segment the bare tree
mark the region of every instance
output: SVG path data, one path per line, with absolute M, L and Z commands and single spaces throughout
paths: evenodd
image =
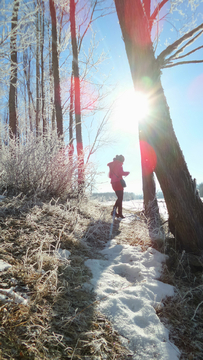
M 11 61 L 11 69 L 10 80 L 9 101 L 9 121 L 10 133 L 11 137 L 16 136 L 17 134 L 17 126 L 16 105 L 16 96 L 17 74 L 17 43 L 16 45 L 17 37 L 17 24 L 18 18 L 19 2 L 18 0 L 14 0 L 13 6 L 13 10 L 11 22 L 11 35 L 10 39 Z
M 150 145 L 155 152 L 156 156 L 156 163 L 148 174 L 146 165 L 148 158 L 142 159 L 143 171 L 143 187 L 146 192 L 148 184 L 153 193 L 152 175 L 153 171 L 155 172 L 164 195 L 169 215 L 169 225 L 171 231 L 179 242 L 180 246 L 188 251 L 197 252 L 203 248 L 203 205 L 197 193 L 195 183 L 191 177 L 175 134 L 170 116 L 169 108 L 167 104 L 160 78 L 161 76 L 160 68 L 166 65 L 166 56 L 171 55 L 167 61 L 171 61 L 178 58 L 179 53 L 176 50 L 182 42 L 190 38 L 197 32 L 200 34 L 203 27 L 202 25 L 185 35 L 171 46 L 169 46 L 156 60 L 151 39 L 151 28 L 149 20 L 153 21 L 161 6 L 167 2 L 163 0 L 157 7 L 154 13 L 149 18 L 150 12 L 150 1 L 147 0 L 142 3 L 140 0 L 115 0 L 116 9 L 124 41 L 135 89 L 141 90 L 150 96 L 152 114 L 148 116 L 140 127 L 140 139 Z M 172 56 L 173 51 L 177 52 Z
M 69 155 L 70 161 L 71 161 L 73 154 L 74 150 L 73 143 L 73 122 L 74 104 L 74 96 L 73 79 L 73 72 L 71 75 L 70 96 L 70 100 L 69 117 Z
M 39 95 L 39 87 L 40 75 L 40 71 L 39 66 L 40 68 L 39 59 L 39 52 L 40 40 L 39 21 L 39 11 L 38 0 L 36 6 L 37 7 L 36 20 L 36 136 L 38 136 L 39 130 L 39 115 L 40 117 L 39 110 L 39 104 L 40 100 Z
M 31 107 L 31 103 L 32 105 L 32 106 L 35 110 L 35 107 L 30 85 L 31 81 L 31 62 L 30 51 L 27 49 L 26 48 L 23 52 L 23 68 L 25 81 L 26 85 L 28 101 L 28 110 L 29 128 L 32 132 L 33 130 L 32 117 L 31 112 L 32 114 Z
M 75 0 L 70 0 L 70 14 L 71 36 L 72 49 L 73 57 L 73 61 L 72 63 L 73 67 L 74 89 L 74 96 L 75 111 L 76 133 L 77 150 L 78 160 L 78 183 L 80 187 L 84 182 L 84 161 L 83 146 L 82 137 L 81 114 L 81 106 L 80 83 L 79 69 L 78 56 L 78 47 L 76 35 L 76 29 L 75 16 L 76 12 L 75 7 Z
M 43 126 L 43 134 L 45 134 L 47 130 L 47 127 L 45 113 L 45 100 L 44 81 L 44 47 L 45 29 L 45 23 L 44 14 L 45 10 L 44 5 L 44 0 L 41 0 L 40 13 L 40 33 L 41 35 L 40 40 L 41 38 L 40 45 L 41 63 L 41 110 Z
M 57 128 L 57 132 L 59 137 L 63 135 L 63 121 L 62 112 L 61 99 L 60 88 L 59 67 L 58 53 L 57 44 L 57 26 L 56 11 L 55 7 L 54 2 L 53 0 L 49 0 L 50 10 L 52 25 L 52 65 L 53 69 L 54 85 L 54 98 L 56 117 Z
M 84 182 L 84 154 L 83 150 L 82 127 L 82 111 L 92 107 L 94 107 L 94 101 L 90 98 L 88 104 L 85 109 L 82 106 L 82 95 L 81 90 L 84 83 L 87 82 L 87 77 L 89 73 L 94 68 L 103 60 L 102 57 L 97 61 L 93 60 L 93 54 L 96 47 L 93 40 L 88 49 L 88 55 L 83 54 L 83 71 L 81 71 L 79 64 L 79 54 L 81 59 L 82 45 L 88 32 L 91 28 L 93 22 L 100 17 L 106 16 L 112 12 L 111 3 L 107 1 L 108 7 L 105 6 L 105 0 L 95 0 L 92 2 L 85 1 L 80 3 L 74 0 L 70 0 L 70 17 L 71 39 L 73 59 L 72 64 L 72 70 L 74 81 L 74 98 L 75 120 L 76 139 L 77 147 L 77 153 L 79 161 L 78 177 L 79 185 Z M 95 136 L 98 141 L 98 131 Z M 76 25 L 76 18 L 79 19 Z M 99 134 L 101 134 L 101 130 L 100 128 Z M 95 148 L 95 141 L 93 146 Z M 76 4 L 77 6 L 77 12 L 76 9 Z M 98 101 L 98 97 L 96 101 Z

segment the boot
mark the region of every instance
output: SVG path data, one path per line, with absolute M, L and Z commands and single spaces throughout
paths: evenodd
M 124 219 L 125 218 L 122 214 L 122 206 L 121 204 L 118 208 L 118 217 Z
M 112 212 L 111 211 L 111 215 L 112 217 L 115 209 L 116 211 L 116 207 L 114 205 Z M 115 212 L 115 216 L 118 217 L 119 217 L 117 212 Z

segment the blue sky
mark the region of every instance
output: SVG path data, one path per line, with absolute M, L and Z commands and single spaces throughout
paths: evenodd
M 197 180 L 197 184 L 203 182 L 203 74 L 203 63 L 197 64 L 182 65 L 167 69 L 163 69 L 161 78 L 176 135 L 186 161 L 191 176 Z M 124 115 L 119 107 L 122 97 L 119 97 L 116 115 L 116 121 L 114 115 L 110 121 L 109 125 L 111 136 L 116 140 L 108 145 L 110 146 L 101 149 L 97 154 L 95 158 L 100 174 L 97 178 L 95 191 L 112 191 L 108 176 L 108 170 L 107 163 L 112 160 L 116 154 L 122 154 L 125 156 L 124 171 L 130 171 L 130 175 L 126 178 L 127 186 L 126 190 L 138 194 L 142 193 L 142 185 L 140 159 L 140 153 L 138 141 L 137 123 L 127 123 L 131 116 L 128 114 Z M 96 22 L 98 34 L 102 36 L 102 46 L 109 56 L 108 64 L 105 64 L 106 72 L 111 71 L 111 84 L 116 84 L 112 93 L 112 101 L 120 93 L 124 94 L 132 90 L 133 86 L 129 67 L 123 41 L 121 37 L 121 33 L 116 13 Z M 166 22 L 163 25 L 163 30 L 157 50 L 159 54 L 165 47 L 165 41 L 171 42 L 176 39 L 176 31 L 171 31 L 172 25 Z M 193 59 L 203 59 L 203 48 L 190 58 Z M 203 45 L 203 34 L 196 43 L 196 46 Z M 199 14 L 198 21 L 199 23 L 203 22 L 203 18 Z M 199 8 L 201 15 L 203 12 L 203 3 Z M 121 126 L 118 126 L 119 122 L 123 122 Z M 160 190 L 158 183 L 157 184 L 157 190 Z M 122 115 L 122 119 L 118 118 Z

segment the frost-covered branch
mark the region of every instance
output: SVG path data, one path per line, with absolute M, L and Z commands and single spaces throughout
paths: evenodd
M 202 34 L 203 30 L 203 23 L 199 25 L 199 26 L 187 33 L 179 39 L 172 44 L 170 45 L 163 51 L 161 53 L 157 58 L 160 68 L 166 67 L 165 64 L 169 59 L 166 59 L 167 55 L 168 56 L 174 51 L 185 41 L 194 36 L 194 34 L 200 31 L 200 33 L 198 34 L 184 46 L 180 49 L 180 53 L 181 52 L 189 45 L 195 41 L 197 37 L 198 37 Z M 179 51 L 178 52 L 179 54 Z M 173 56 L 174 58 L 174 55 Z
M 169 0 L 162 0 L 160 4 L 158 4 L 150 18 L 151 27 L 151 29 L 156 18 L 160 11 L 163 7 L 168 1 Z
M 170 65 L 165 65 L 164 68 L 167 68 L 179 65 L 189 64 L 198 63 L 203 63 L 203 60 L 193 60 L 191 61 L 184 61 L 176 63 L 168 64 Z

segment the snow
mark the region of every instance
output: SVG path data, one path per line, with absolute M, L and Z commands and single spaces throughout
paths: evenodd
M 19 293 L 17 292 L 15 287 L 10 287 L 12 288 L 6 289 L 0 288 L 0 300 L 3 302 L 13 302 L 25 305 L 28 305 L 29 301 L 29 299 L 25 298 L 26 296 L 26 294 Z M 71 254 L 69 250 L 59 248 L 54 252 L 54 256 L 58 258 L 61 261 L 67 261 Z M 8 268 L 12 266 L 8 263 L 7 263 L 0 259 L 0 272 L 8 269 Z M 14 284 L 16 281 L 14 278 L 13 280 Z M 42 270 L 42 273 L 44 273 L 44 270 Z
M 70 257 L 71 253 L 71 252 L 65 249 L 58 248 L 54 253 L 54 254 L 59 260 L 64 261 L 68 259 Z
M 123 208 L 126 209 L 134 211 L 142 211 L 143 209 L 143 200 L 141 199 L 139 200 L 137 200 L 123 201 Z M 166 204 L 164 200 L 165 199 L 157 199 L 158 203 L 160 214 L 163 218 L 167 220 L 168 218 L 168 214 Z M 112 205 L 116 202 L 114 201 L 107 201 L 109 202 L 104 202 L 101 204 L 106 205 Z
M 7 263 L 0 259 L 0 271 L 3 271 L 9 268 L 10 266 L 11 268 L 11 265 Z
M 108 242 L 104 250 L 101 251 L 103 259 L 88 259 L 85 264 L 91 269 L 93 277 L 88 285 L 87 282 L 84 287 L 95 291 L 98 302 L 98 310 L 106 316 L 121 336 L 121 341 L 132 353 L 132 359 L 149 360 L 153 359 L 168 360 L 174 360 L 179 359 L 180 353 L 178 349 L 169 339 L 169 332 L 161 322 L 156 314 L 155 308 L 159 306 L 163 306 L 162 301 L 164 297 L 174 295 L 174 287 L 158 280 L 162 269 L 162 263 L 167 259 L 165 255 L 150 247 L 147 251 L 142 252 L 140 247 L 136 247 L 124 244 L 125 245 L 118 244 L 114 238 Z
M 14 289 L 12 286 L 10 289 L 6 289 L 0 288 L 0 300 L 4 302 L 6 301 L 8 302 L 13 301 L 17 303 L 21 303 L 25 305 L 27 305 L 27 300 L 25 299 L 20 295 L 13 291 Z M 2 260 L 0 260 L 0 272 L 8 269 L 8 268 L 12 266 L 10 264 L 5 262 Z
M 21 304 L 25 305 L 28 305 L 28 300 L 23 297 L 14 291 L 16 289 L 12 287 L 9 289 L 0 289 L 0 300 L 3 302 L 10 302 L 15 301 L 13 302 Z

